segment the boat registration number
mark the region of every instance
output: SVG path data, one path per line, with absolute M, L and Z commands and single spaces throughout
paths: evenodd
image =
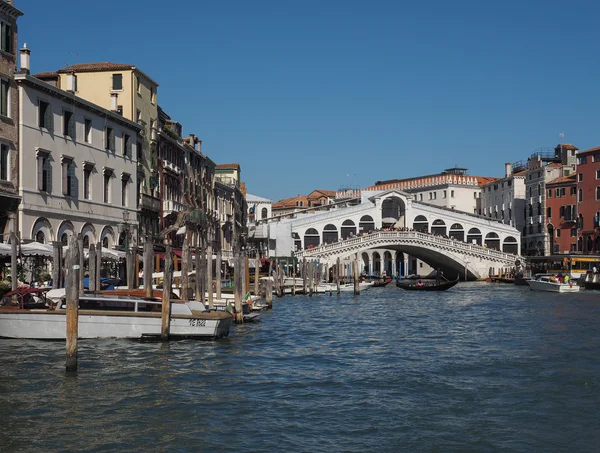
M 189 324 L 190 326 L 201 327 L 205 327 L 206 325 L 206 320 L 202 319 L 191 319 L 189 320 Z

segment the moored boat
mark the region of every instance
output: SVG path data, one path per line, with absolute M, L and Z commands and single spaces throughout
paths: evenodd
M 392 278 L 390 277 L 386 277 L 388 278 L 384 278 L 377 280 L 373 280 L 372 288 L 373 287 L 384 287 L 392 281 Z
M 552 274 L 538 274 L 533 278 L 527 281 L 527 282 L 531 290 L 537 291 L 554 292 L 564 293 L 569 292 L 577 292 L 581 289 L 579 285 L 571 280 L 568 282 L 560 281 L 559 278 Z
M 458 275 L 455 280 L 439 282 L 424 282 L 421 280 L 415 281 L 413 280 L 409 282 L 403 281 L 398 281 L 396 284 L 397 287 L 407 290 L 416 291 L 444 291 L 456 285 L 460 279 Z
M 129 296 L 86 294 L 80 297 L 78 325 L 78 334 L 80 339 L 97 338 L 121 338 L 138 339 L 160 335 L 161 331 L 162 302 L 155 298 L 138 298 Z M 43 308 L 30 309 L 12 305 L 11 298 L 4 297 L 0 309 L 0 337 L 54 340 L 64 340 L 66 336 L 66 303 L 62 299 L 58 304 Z M 227 336 L 233 320 L 229 313 L 218 311 L 206 312 L 203 303 L 191 301 L 171 301 L 170 337 L 174 339 L 186 338 L 205 339 L 214 339 Z

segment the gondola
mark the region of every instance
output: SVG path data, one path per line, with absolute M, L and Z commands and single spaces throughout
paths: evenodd
M 422 286 L 418 286 L 418 282 L 411 281 L 410 283 L 405 283 L 402 281 L 398 281 L 396 284 L 397 287 L 407 290 L 418 291 L 444 291 L 456 285 L 460 279 L 458 275 L 455 280 L 450 281 L 446 281 L 438 283 L 429 283 L 425 282 Z
M 393 280 L 392 279 L 391 277 L 386 277 L 388 278 L 377 280 L 375 280 L 372 286 L 373 287 L 384 287 L 389 283 Z

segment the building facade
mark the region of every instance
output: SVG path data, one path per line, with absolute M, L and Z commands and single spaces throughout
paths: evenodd
M 117 112 L 125 118 L 141 125 L 141 130 L 137 140 L 137 180 L 140 234 L 155 236 L 159 233 L 159 222 L 161 209 L 159 179 L 157 160 L 158 116 L 157 83 L 137 67 L 133 65 L 107 62 L 76 64 L 58 70 L 58 88 L 68 89 L 69 75 L 75 76 L 73 90 L 77 96 L 111 111 Z
M 19 158 L 18 160 L 18 128 L 19 116 L 17 87 L 14 78 L 17 62 L 17 20 L 23 13 L 15 7 L 12 0 L 0 0 L 0 149 L 0 242 L 7 242 L 9 231 L 18 231 L 16 212 L 20 201 L 18 194 Z
M 550 254 L 550 236 L 547 229 L 548 222 L 546 208 L 546 184 L 562 176 L 568 176 L 575 171 L 577 148 L 570 144 L 559 144 L 553 149 L 538 150 L 530 156 L 527 162 L 527 168 L 525 184 L 526 193 L 525 222 L 522 233 L 522 254 L 526 256 L 542 256 Z
M 57 88 L 26 73 L 29 68 L 24 68 L 23 73 L 15 75 L 20 100 L 19 137 L 19 194 L 22 200 L 18 210 L 21 238 L 42 243 L 67 242 L 71 235 L 82 233 L 85 245 L 100 242 L 106 247 L 137 245 L 137 205 L 136 180 L 137 176 L 136 143 L 141 127 L 116 113 L 93 104 L 68 91 Z
M 546 209 L 547 229 L 549 241 L 548 254 L 561 254 L 577 252 L 577 182 L 575 173 L 567 176 L 561 176 L 551 181 L 546 184 Z
M 578 234 L 577 251 L 585 253 L 600 253 L 600 147 L 597 147 L 578 153 L 577 158 L 578 162 L 577 169 L 577 222 Z

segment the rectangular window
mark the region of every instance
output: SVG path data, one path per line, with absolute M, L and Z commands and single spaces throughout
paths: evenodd
M 51 170 L 50 157 L 48 153 L 44 153 L 40 152 L 38 156 L 38 190 L 44 192 L 51 193 Z
M 74 140 L 76 139 L 75 134 L 75 120 L 74 113 L 65 109 L 63 112 L 63 135 L 69 137 Z
M 600 179 L 600 170 L 596 170 L 596 179 Z
M 141 112 L 139 109 L 136 109 L 136 121 L 138 124 L 141 120 L 142 119 Z
M 566 195 L 566 187 L 565 189 L 564 187 L 560 189 L 560 195 L 561 197 L 565 197 Z
M 138 94 L 141 94 L 141 82 L 139 77 L 137 77 L 136 80 L 137 87 L 136 89 Z
M 552 209 L 553 208 L 549 207 L 547 209 L 547 218 L 550 219 L 551 219 L 552 215 Z
M 419 194 L 419 197 L 420 201 L 423 201 L 423 194 Z
M 576 195 L 576 187 L 574 186 L 570 188 L 570 195 Z
M 583 202 L 583 190 L 581 189 L 579 189 L 578 194 L 578 202 Z
M 90 145 L 92 142 L 92 120 L 88 119 L 84 119 L 84 130 L 85 142 L 89 143 Z
M 123 116 L 123 106 L 118 104 L 116 113 L 122 116 Z
M 115 140 L 114 129 L 110 127 L 106 126 L 108 127 L 105 127 L 105 147 L 106 149 L 114 152 L 115 150 Z
M 0 22 L 0 29 L 1 33 L 0 42 L 0 49 L 5 52 L 13 54 L 13 42 L 12 29 L 11 25 L 5 22 Z
M 104 173 L 104 179 L 103 184 L 104 182 L 103 199 L 104 203 L 110 203 L 111 195 L 111 186 L 112 170 L 105 170 Z
M 444 199 L 447 198 L 447 192 L 445 189 L 443 192 L 443 197 Z
M 136 150 L 137 160 L 140 161 L 142 160 L 142 146 L 141 142 L 137 142 L 136 145 Z
M 88 165 L 84 166 L 84 183 L 83 181 L 84 189 L 84 199 L 89 200 L 91 199 L 91 179 L 93 167 L 92 167 Z
M 151 102 L 152 104 L 156 104 L 156 91 L 154 87 L 152 87 L 151 90 Z
M 578 159 L 578 163 L 579 165 L 586 164 L 587 162 L 587 156 L 580 156 Z
M 2 79 L 0 81 L 0 115 L 4 116 L 9 117 L 9 108 L 10 104 L 9 100 L 10 86 L 9 81 Z
M 561 235 L 561 233 L 560 235 L 561 231 L 558 227 L 555 231 L 556 231 L 556 237 L 560 237 Z
M 9 165 L 9 145 L 2 143 L 0 146 L 0 180 L 7 181 L 9 173 L 8 171 Z
M 38 123 L 40 127 L 44 127 L 49 131 L 53 131 L 53 116 L 51 107 L 49 103 L 40 100 L 38 106 L 39 104 L 38 115 Z
M 77 183 L 75 175 L 75 165 L 72 159 L 68 159 L 64 158 L 62 164 L 62 192 L 64 196 L 75 197 L 76 193 Z
M 566 217 L 565 216 L 565 206 L 560 206 L 559 211 L 559 216 L 562 218 Z M 548 209 L 550 209 L 549 207 Z
M 451 198 L 454 198 L 455 197 L 454 190 L 451 190 Z
M 131 177 L 127 174 L 123 174 L 122 178 L 121 179 L 121 202 L 122 206 L 127 207 L 128 183 Z
M 548 189 L 548 198 L 551 198 L 552 196 L 552 189 Z
M 572 228 L 571 231 L 571 237 L 576 237 L 577 235 L 577 228 Z
M 113 74 L 112 77 L 112 90 L 115 91 L 119 91 L 123 89 L 123 85 L 122 74 Z
M 123 134 L 123 155 L 127 157 L 131 158 L 131 139 L 130 135 L 127 134 Z
M 578 182 L 583 182 L 583 173 L 579 173 L 578 176 Z

